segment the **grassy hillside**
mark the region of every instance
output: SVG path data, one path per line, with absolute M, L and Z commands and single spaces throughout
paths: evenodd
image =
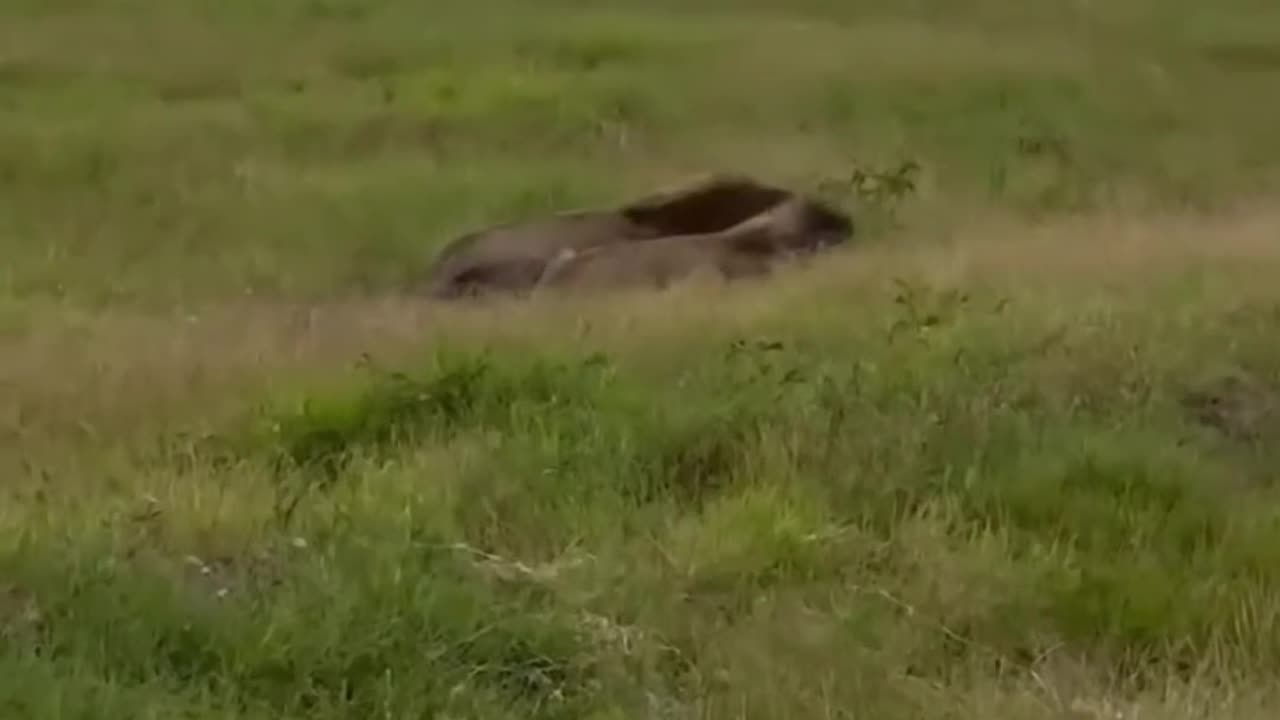
M 1280 522 L 1274 440 L 1280 435 L 1280 187 L 1280 12 L 1261 0 L 1020 3 L 1009 0 L 764 0 L 414 3 L 403 0 L 10 0 L 0 5 L 0 682 L 0 716 L 20 718 L 1211 718 L 1271 718 L 1280 692 Z M 570 206 L 606 203 L 710 169 L 739 169 L 824 194 L 859 217 L 865 242 L 764 285 L 462 308 L 431 307 L 401 291 L 453 235 L 480 225 Z M 888 171 L 911 159 L 923 168 L 917 193 L 889 205 L 844 183 L 854 169 Z

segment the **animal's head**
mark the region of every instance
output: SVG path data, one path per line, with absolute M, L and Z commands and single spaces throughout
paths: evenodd
M 845 242 L 852 236 L 854 229 L 852 220 L 843 212 L 811 199 L 797 196 L 779 205 L 768 212 L 768 220 L 780 250 L 787 253 L 806 253 L 820 251 Z

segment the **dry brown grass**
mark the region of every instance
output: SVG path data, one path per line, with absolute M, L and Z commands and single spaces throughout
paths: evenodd
M 787 314 L 823 314 L 847 299 L 878 303 L 892 291 L 894 278 L 908 278 L 941 287 L 999 286 L 1030 303 L 1059 304 L 1057 310 L 1070 314 L 1072 300 L 1138 293 L 1192 272 L 1231 286 L 1243 296 L 1270 287 L 1280 256 L 1280 210 L 1264 206 L 1215 215 L 1091 215 L 1038 223 L 992 214 L 944 232 L 911 229 L 873 245 L 852 248 L 785 272 L 766 282 L 732 287 L 688 285 L 661 293 L 629 291 L 583 299 L 545 298 L 535 302 L 496 301 L 472 305 L 440 305 L 412 297 L 394 296 L 300 303 L 243 300 L 218 304 L 183 314 L 152 314 L 113 309 L 98 314 L 47 309 L 23 333 L 6 338 L 0 357 L 0 387 L 11 388 L 12 402 L 3 420 L 10 441 L 82 428 L 93 434 L 174 418 L 196 403 L 211 417 L 238 407 L 267 384 L 329 373 L 368 357 L 389 363 L 439 344 L 477 346 L 488 342 L 561 344 L 582 342 L 630 353 L 659 342 L 724 334 Z

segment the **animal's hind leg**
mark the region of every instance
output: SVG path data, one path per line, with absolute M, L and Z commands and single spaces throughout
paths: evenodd
M 571 248 L 564 248 L 552 260 L 547 263 L 534 284 L 533 290 L 535 294 L 543 289 L 552 285 L 561 276 L 566 265 L 571 262 L 578 256 L 578 252 Z

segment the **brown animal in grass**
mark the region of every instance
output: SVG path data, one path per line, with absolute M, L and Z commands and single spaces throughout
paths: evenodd
M 548 264 L 565 251 L 582 252 L 591 249 L 649 241 L 670 236 L 688 237 L 725 231 L 795 196 L 792 192 L 739 175 L 715 174 L 666 192 L 656 193 L 614 209 L 586 210 L 559 213 L 530 221 L 504 224 L 464 235 L 448 245 L 441 253 L 427 281 L 427 292 L 435 298 L 455 298 L 496 292 L 518 294 L 532 290 Z M 845 218 L 846 230 L 852 229 Z
M 727 282 L 770 274 L 776 264 L 798 255 L 807 255 L 844 240 L 849 230 L 848 220 L 838 213 L 813 202 L 794 198 L 723 231 L 669 236 L 638 242 L 579 250 L 565 249 L 549 264 L 538 283 L 538 288 L 577 289 L 593 290 L 638 287 L 664 288 L 698 275 L 707 275 Z

